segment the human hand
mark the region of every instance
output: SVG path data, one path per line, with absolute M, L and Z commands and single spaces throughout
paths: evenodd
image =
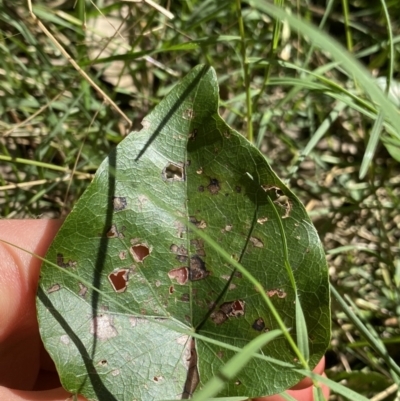
M 44 348 L 40 338 L 36 315 L 35 300 L 41 261 L 28 252 L 44 257 L 48 248 L 61 225 L 62 220 L 0 220 L 0 372 L 0 399 L 8 401 L 65 401 L 72 395 L 62 388 L 54 365 Z M 289 390 L 290 395 L 299 401 L 313 401 L 311 382 L 308 378 L 295 387 L 299 390 Z M 271 396 L 256 399 L 260 401 L 280 401 L 284 399 L 279 396 Z M 323 360 L 314 371 L 320 375 L 324 369 Z M 1 240 L 19 246 L 22 250 L 1 242 Z M 78 397 L 78 401 L 84 401 L 84 397 Z

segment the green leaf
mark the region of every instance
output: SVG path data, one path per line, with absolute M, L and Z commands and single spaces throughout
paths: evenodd
M 42 269 L 37 302 L 40 330 L 46 348 L 54 360 L 63 385 L 69 391 L 96 400 L 156 400 L 175 399 L 201 390 L 236 355 L 234 377 L 224 375 L 225 386 L 218 395 L 225 397 L 241 396 L 250 397 L 279 393 L 293 385 L 303 377 L 293 369 L 299 360 L 312 369 L 324 354 L 330 338 L 329 286 L 325 257 L 317 234 L 302 204 L 274 173 L 261 153 L 243 137 L 225 124 L 218 114 L 218 88 L 215 70 L 204 65 L 192 70 L 144 120 L 142 131 L 129 135 L 101 165 L 92 182 L 64 223 L 49 250 Z M 257 357 L 251 358 L 236 353 L 265 332 L 282 328 L 282 320 L 293 340 L 281 335 L 262 347 Z

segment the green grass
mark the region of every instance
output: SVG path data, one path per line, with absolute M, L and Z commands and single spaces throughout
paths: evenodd
M 398 24 L 399 1 L 341 1 L 289 2 L 245 1 L 225 1 L 191 0 L 171 3 L 168 14 L 145 3 L 127 2 L 98 3 L 61 1 L 57 7 L 49 2 L 34 2 L 34 13 L 59 43 L 51 39 L 31 16 L 25 2 L 7 2 L 0 3 L 0 206 L 1 218 L 65 217 L 86 188 L 93 174 L 108 152 L 132 130 L 139 130 L 142 119 L 191 68 L 200 63 L 210 63 L 219 76 L 222 117 L 233 127 L 257 144 L 280 176 L 285 179 L 307 207 L 326 249 L 332 284 L 347 302 L 333 300 L 333 340 L 328 355 L 328 377 L 367 397 L 372 397 L 398 381 L 400 260 L 399 256 L 400 222 L 398 214 L 400 199 L 399 161 L 400 157 L 400 116 L 395 105 L 377 85 L 375 77 L 382 77 L 393 93 L 398 86 L 400 28 Z M 332 399 L 342 400 L 339 389 Z M 71 64 L 64 54 L 69 54 L 76 65 Z

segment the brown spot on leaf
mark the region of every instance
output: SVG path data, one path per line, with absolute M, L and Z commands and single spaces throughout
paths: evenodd
M 47 293 L 49 294 L 60 290 L 61 288 L 62 287 L 58 284 L 55 284 L 53 285 L 47 289 Z
M 184 293 L 183 295 L 182 293 L 181 300 L 183 302 L 188 302 L 190 301 L 190 297 L 188 293 Z
M 237 193 L 241 193 L 241 187 L 240 186 L 236 186 L 235 189 L 235 190 Z
M 200 280 L 206 278 L 209 274 L 209 273 L 206 269 L 206 267 L 204 261 L 197 255 L 195 255 L 190 258 L 189 274 L 189 278 L 191 281 L 195 281 Z
M 169 289 L 169 294 L 173 294 L 175 290 L 173 286 L 170 286 Z
M 185 285 L 188 280 L 189 273 L 187 267 L 181 267 L 170 270 L 168 273 L 168 277 L 177 281 L 179 283 L 177 284 Z
M 56 262 L 58 266 L 64 268 L 68 268 L 70 267 L 75 268 L 78 262 L 70 260 L 67 262 L 64 261 L 64 257 L 63 254 L 59 253 L 58 252 Z
M 189 219 L 190 222 L 196 225 L 197 228 L 201 229 L 205 229 L 207 226 L 206 222 L 203 220 L 198 221 L 194 216 L 190 216 Z
M 113 204 L 113 210 L 116 211 L 121 211 L 127 208 L 127 202 L 126 197 L 114 197 L 112 198 Z
M 128 281 L 129 279 L 129 269 L 120 269 L 113 272 L 108 275 L 109 282 L 110 282 L 115 292 L 120 293 L 124 292 L 126 290 Z
M 149 256 L 149 255 L 151 251 L 147 245 L 145 244 L 139 244 L 135 245 L 130 248 L 130 252 L 136 262 L 143 262 L 144 259 Z
M 195 129 L 189 134 L 189 139 L 191 140 L 195 140 L 198 133 L 198 131 L 199 130 Z
M 198 191 L 200 192 L 204 192 L 204 187 L 205 186 L 201 185 L 198 187 Z
M 164 377 L 162 376 L 154 376 L 153 379 L 154 383 L 155 382 L 163 381 L 164 379 Z
M 264 321 L 260 316 L 259 318 L 255 320 L 252 326 L 253 329 L 257 331 L 263 331 L 265 329 L 265 325 Z
M 183 163 L 175 163 L 169 162 L 162 172 L 162 177 L 164 181 L 184 181 L 185 179 L 185 174 L 184 167 Z
M 225 322 L 228 318 L 228 317 L 223 311 L 219 310 L 211 313 L 210 317 L 213 322 L 218 325 L 219 325 Z
M 216 178 L 212 178 L 210 179 L 210 183 L 207 187 L 207 188 L 211 194 L 215 195 L 216 193 L 217 195 L 221 188 L 219 182 Z
M 259 239 L 255 237 L 250 237 L 250 241 L 253 245 L 255 247 L 259 248 L 263 248 L 264 246 L 263 242 Z

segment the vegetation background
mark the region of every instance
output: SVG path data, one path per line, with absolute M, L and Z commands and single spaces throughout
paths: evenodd
M 371 88 L 378 84 L 397 108 L 400 104 L 399 64 L 400 60 L 400 1 L 393 0 L 235 1 L 230 0 L 142 1 L 100 1 L 62 0 L 34 1 L 32 11 L 53 36 L 48 35 L 30 13 L 26 2 L 0 0 L 0 214 L 2 218 L 52 218 L 65 216 L 86 188 L 98 166 L 112 148 L 130 132 L 141 128 L 141 120 L 192 67 L 200 63 L 208 63 L 216 69 L 220 84 L 221 114 L 228 124 L 246 136 L 260 148 L 280 177 L 285 180 L 305 205 L 316 226 L 327 253 L 331 282 L 339 293 L 346 296 L 347 306 L 333 299 L 333 337 L 327 356 L 327 376 L 373 400 L 395 400 L 398 389 L 397 364 L 400 360 L 400 264 L 399 251 L 400 229 L 400 134 L 395 123 L 398 116 L 389 110 L 385 115 L 360 83 L 367 68 Z M 301 25 L 289 20 L 275 19 L 262 8 L 273 3 L 286 12 L 318 27 L 324 46 Z M 340 395 L 333 394 L 331 400 L 342 400 Z M 350 314 L 355 311 L 362 324 Z M 366 339 L 365 328 L 372 335 Z

